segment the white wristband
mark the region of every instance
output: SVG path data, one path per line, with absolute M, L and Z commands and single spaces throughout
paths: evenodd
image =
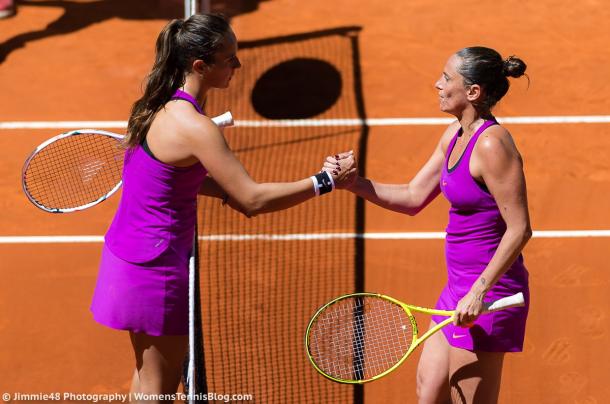
M 334 180 L 331 174 L 327 173 L 330 180 L 332 186 L 332 190 L 336 189 L 335 188 L 335 185 Z
M 320 192 L 319 188 L 319 184 L 317 179 L 315 176 L 311 176 L 310 179 L 312 180 L 314 189 L 315 196 L 319 196 Z

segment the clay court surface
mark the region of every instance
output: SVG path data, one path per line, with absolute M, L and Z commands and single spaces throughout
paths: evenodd
M 275 0 L 246 2 L 249 9 L 240 9 L 239 2 L 212 0 L 213 7 L 232 15 L 232 26 L 241 42 L 347 27 L 358 27 L 362 96 L 367 118 L 441 118 L 434 85 L 448 56 L 464 46 L 479 44 L 495 48 L 504 55 L 517 54 L 528 64 L 529 86 L 525 77 L 512 82 L 511 91 L 494 112 L 499 117 L 526 117 L 607 116 L 610 112 L 607 45 L 610 39 L 610 9 L 604 1 L 591 0 L 576 2 L 463 1 L 458 2 L 347 0 Z M 181 3 L 110 1 L 26 1 L 18 3 L 18 15 L 0 22 L 0 122 L 67 121 L 126 121 L 132 103 L 139 96 L 141 83 L 152 62 L 154 39 L 169 18 L 182 14 Z M 88 309 L 96 277 L 101 243 L 1 243 L 0 250 L 0 392 L 127 392 L 133 364 L 127 335 L 95 324 Z M 600 404 L 608 402 L 610 365 L 609 237 L 575 237 L 563 232 L 557 237 L 535 236 L 523 252 L 530 275 L 532 300 L 524 353 L 506 356 L 500 403 L 547 403 Z M 507 124 L 525 161 L 531 219 L 535 231 L 590 231 L 610 229 L 610 122 Z M 20 171 L 25 158 L 40 142 L 65 129 L 0 129 L 0 193 L 0 236 L 104 235 L 118 201 L 118 196 L 89 211 L 68 215 L 48 215 L 28 203 L 21 190 Z M 365 288 L 424 306 L 433 305 L 445 281 L 443 240 L 365 240 Z M 382 125 L 369 127 L 366 175 L 383 182 L 408 181 L 429 156 L 443 130 L 443 125 Z M 442 232 L 446 224 L 448 204 L 440 198 L 415 218 L 389 213 L 367 203 L 365 232 Z M 415 403 L 415 359 L 384 379 L 365 386 L 365 403 Z M 319 150 L 319 161 L 336 150 Z M 264 119 L 253 115 L 236 119 Z

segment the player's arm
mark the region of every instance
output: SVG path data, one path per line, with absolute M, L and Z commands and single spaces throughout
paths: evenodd
M 410 215 L 415 215 L 430 203 L 440 192 L 439 181 L 445 159 L 445 154 L 449 141 L 460 125 L 456 122 L 447 128 L 429 159 L 411 181 L 405 184 L 385 184 L 366 178 L 358 177 L 348 189 L 357 195 L 375 204 L 387 209 Z
M 480 176 L 494 198 L 507 227 L 495 253 L 485 269 L 472 286 L 470 292 L 458 303 L 456 319 L 456 324 L 464 324 L 472 321 L 481 313 L 483 298 L 490 289 L 515 261 L 530 238 L 532 234 L 528 209 L 526 186 L 522 159 L 509 133 L 503 127 L 495 126 L 490 128 L 477 143 L 473 152 L 474 162 L 472 166 L 472 173 L 475 178 Z
M 202 184 L 198 192 L 200 196 L 201 195 L 221 199 L 223 204 L 249 217 L 250 215 L 235 199 L 231 199 L 228 194 L 212 177 L 208 175 Z
M 202 184 L 198 192 L 201 195 L 217 198 L 224 199 L 227 197 L 227 193 L 218 184 L 215 179 L 208 175 Z
M 273 183 L 258 183 L 252 179 L 240 162 L 229 148 L 220 130 L 207 118 L 203 117 L 194 121 L 186 132 L 185 136 L 194 156 L 202 162 L 217 185 L 227 193 L 231 199 L 239 205 L 242 211 L 249 216 L 285 209 L 296 205 L 314 197 L 315 193 L 312 180 L 308 178 L 293 182 Z M 343 169 L 337 176 L 353 175 L 355 168 L 350 168 L 353 162 L 353 158 L 347 157 L 339 161 Z M 275 164 L 271 160 L 268 164 Z

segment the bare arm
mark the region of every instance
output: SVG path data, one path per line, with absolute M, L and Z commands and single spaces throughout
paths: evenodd
M 224 200 L 228 195 L 216 181 L 211 176 L 207 176 L 199 189 L 198 194 L 211 197 L 222 199 Z
M 447 128 L 429 159 L 411 181 L 406 184 L 384 184 L 366 178 L 358 177 L 348 189 L 352 192 L 368 201 L 387 209 L 410 215 L 415 215 L 430 203 L 440 192 L 439 181 L 445 159 L 445 154 L 449 141 L 459 126 L 456 122 Z
M 494 198 L 507 227 L 495 253 L 485 269 L 472 286 L 470 291 L 458 304 L 456 319 L 456 324 L 466 324 L 475 320 L 477 316 L 481 313 L 483 300 L 486 294 L 515 261 L 530 238 L 532 233 L 528 210 L 526 186 L 522 160 L 514 144 L 510 135 L 504 128 L 494 127 L 479 140 L 473 153 L 472 176 L 481 178 Z
M 248 216 L 285 209 L 296 205 L 314 197 L 315 195 L 312 180 L 308 178 L 293 182 L 273 183 L 258 183 L 252 179 L 243 166 L 228 147 L 220 130 L 207 117 L 198 120 L 185 133 L 186 141 L 195 157 L 202 161 L 216 184 L 210 184 L 208 189 L 204 188 L 204 192 L 216 193 L 219 188 L 225 191 L 243 210 Z M 334 175 L 338 179 L 348 175 L 353 175 L 355 169 L 350 167 L 353 161 L 352 157 L 348 156 L 338 161 L 343 170 Z
M 217 198 L 222 200 L 222 205 L 225 205 L 249 217 L 251 215 L 240 205 L 235 200 L 230 198 L 229 196 L 212 177 L 208 175 L 202 184 L 197 194 L 210 197 Z

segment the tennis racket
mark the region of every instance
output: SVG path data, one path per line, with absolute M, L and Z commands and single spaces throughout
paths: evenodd
M 47 212 L 56 213 L 66 213 L 83 210 L 98 204 L 113 195 L 122 186 L 122 172 L 125 149 L 123 145 L 123 135 L 101 130 L 89 129 L 80 129 L 58 135 L 44 142 L 35 149 L 25 161 L 22 171 L 22 186 L 25 194 L 34 205 Z M 230 111 L 211 119 L 220 127 L 230 126 L 234 123 Z
M 378 379 L 388 374 L 400 366 L 419 345 L 432 335 L 453 321 L 454 311 L 430 309 L 406 304 L 388 296 L 374 293 L 354 293 L 341 296 L 327 303 L 318 310 L 310 321 L 307 328 L 305 341 L 308 358 L 316 370 L 329 379 L 339 383 L 360 384 Z M 485 304 L 484 313 L 525 305 L 522 292 Z M 412 312 L 418 312 L 449 317 L 427 331 L 420 337 L 417 324 Z

